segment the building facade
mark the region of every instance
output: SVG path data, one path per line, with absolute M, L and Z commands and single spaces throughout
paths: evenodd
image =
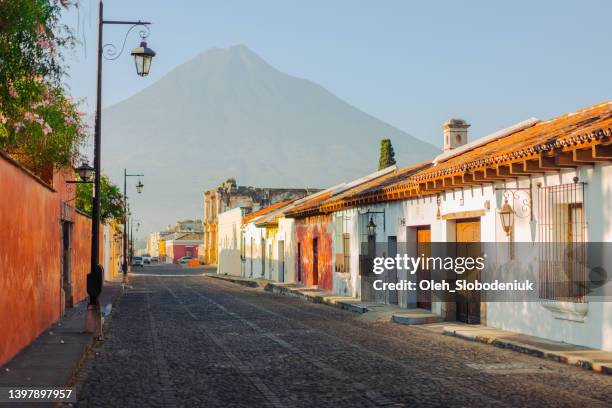
M 204 236 L 202 260 L 208 264 L 217 264 L 219 215 L 224 212 L 236 208 L 242 208 L 245 214 L 249 213 L 285 200 L 298 198 L 320 190 L 305 188 L 266 188 L 246 186 L 238 186 L 235 178 L 229 178 L 217 187 L 204 193 L 203 204 L 203 228 Z
M 605 249 L 612 239 L 612 225 L 609 207 L 612 185 L 612 103 L 607 102 L 550 120 L 542 121 L 532 118 L 469 143 L 467 137 L 468 122 L 454 118 L 443 125 L 443 152 L 429 162 L 370 176 L 337 186 L 287 205 L 268 227 L 265 212 L 243 223 L 244 236 L 237 250 L 243 257 L 243 275 L 299 283 L 339 295 L 406 308 L 428 310 L 443 320 L 485 325 L 544 338 L 612 351 L 612 304 L 605 294 L 612 294 L 611 281 L 599 272 L 612 262 L 612 251 Z M 379 274 L 373 274 L 373 259 L 377 257 L 393 258 L 395 254 L 431 255 L 450 250 L 457 256 L 489 255 L 486 274 L 497 274 L 505 279 L 535 281 L 537 289 L 527 297 L 515 299 L 500 298 L 477 290 L 459 290 L 454 293 L 440 290 L 374 290 L 374 282 L 424 281 L 449 278 L 474 282 L 482 277 L 474 268 L 446 275 L 435 269 L 421 268 L 414 274 L 392 267 Z M 292 274 L 266 273 L 266 265 L 280 265 L 290 252 L 295 266 Z M 276 250 L 283 220 L 291 220 L 291 226 L 285 230 L 283 252 Z
M 175 263 L 179 261 L 179 259 L 185 256 L 189 256 L 195 259 L 198 259 L 198 253 L 199 247 L 202 243 L 202 234 L 193 232 L 176 232 L 165 237 L 164 241 L 165 243 L 165 258 L 164 262 L 169 263 Z

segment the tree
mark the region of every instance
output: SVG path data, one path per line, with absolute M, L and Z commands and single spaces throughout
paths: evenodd
M 101 222 L 105 223 L 111 219 L 113 219 L 122 224 L 124 217 L 124 203 L 123 196 L 118 187 L 113 184 L 108 177 L 103 175 L 101 178 L 100 188 L 101 194 L 100 198 L 101 202 Z M 77 184 L 76 208 L 86 214 L 91 216 L 92 212 L 93 184 Z
M 380 142 L 380 149 L 379 164 L 378 169 L 381 170 L 390 166 L 396 164 L 394 150 L 390 139 L 382 139 Z
M 50 165 L 58 168 L 76 163 L 79 158 L 79 150 L 87 136 L 87 129 L 78 110 L 78 105 L 67 96 L 61 82 L 65 69 L 61 52 L 66 48 L 71 48 L 74 44 L 70 30 L 59 22 L 61 11 L 77 3 L 69 0 L 22 0 L 18 1 L 0 0 L 0 148 L 11 155 L 38 174 Z

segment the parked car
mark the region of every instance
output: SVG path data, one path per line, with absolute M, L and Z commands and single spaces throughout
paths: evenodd
M 153 257 L 151 257 L 151 262 L 159 262 L 159 258 L 155 256 Z
M 189 261 L 193 259 L 191 256 L 185 256 L 180 258 L 179 258 L 177 262 L 180 264 L 184 264 L 189 262 Z
M 132 258 L 132 266 L 138 266 L 142 267 L 144 266 L 144 262 L 142 257 L 138 256 L 136 256 Z
M 143 258 L 144 265 L 145 264 L 150 264 L 151 262 L 151 258 L 150 256 L 145 254 L 142 258 Z

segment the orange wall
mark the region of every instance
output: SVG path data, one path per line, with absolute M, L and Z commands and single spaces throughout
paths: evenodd
M 73 294 L 73 301 L 75 305 L 87 297 L 86 286 L 86 277 L 90 270 L 91 238 L 91 219 L 85 216 L 75 212 L 73 220 L 72 237 L 73 237 L 72 246 L 72 272 Z
M 5 158 L 0 155 L 0 364 L 4 363 L 41 333 L 45 328 L 58 319 L 60 311 L 60 237 L 59 214 L 60 208 L 58 195 Z
M 73 175 L 71 170 L 54 173 L 53 189 L 0 152 L 0 365 L 6 362 L 32 341 L 51 324 L 59 319 L 61 311 L 61 202 L 74 205 L 75 187 L 64 182 Z M 73 303 L 78 303 L 86 298 L 86 276 L 90 268 L 91 220 L 73 210 L 72 261 Z M 100 260 L 103 260 L 103 245 L 101 240 Z
M 333 245 L 333 231 L 331 223 L 331 216 L 323 215 L 296 220 L 296 239 L 301 245 L 301 275 L 302 282 L 308 285 L 313 285 L 315 282 L 313 264 L 314 258 L 313 238 L 317 238 L 318 242 L 318 261 L 317 266 L 318 272 L 317 279 L 318 287 L 325 290 L 331 291 L 333 287 L 333 274 L 332 267 Z M 300 261 L 296 258 L 296 263 Z

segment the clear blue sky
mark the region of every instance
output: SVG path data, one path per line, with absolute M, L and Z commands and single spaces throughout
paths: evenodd
M 104 63 L 104 106 L 126 98 L 155 81 L 176 66 L 210 48 L 244 44 L 281 71 L 315 81 L 355 106 L 420 138 L 440 145 L 441 123 L 451 116 L 464 118 L 472 124 L 471 137 L 480 136 L 531 116 L 548 118 L 611 98 L 612 82 L 612 29 L 610 25 L 612 1 L 468 1 L 464 2 L 450 1 L 298 1 L 106 0 L 105 15 L 108 19 L 146 19 L 152 21 L 149 45 L 158 52 L 149 78 L 136 77 L 129 52 L 139 41 L 135 32 L 128 38 L 127 51 L 118 61 Z M 75 51 L 69 82 L 73 95 L 88 99 L 87 110 L 91 111 L 94 103 L 97 1 L 81 0 L 80 16 L 73 12 L 64 20 L 75 28 L 80 21 L 79 37 L 86 42 Z M 121 43 L 124 31 L 122 27 L 106 27 L 106 39 Z

